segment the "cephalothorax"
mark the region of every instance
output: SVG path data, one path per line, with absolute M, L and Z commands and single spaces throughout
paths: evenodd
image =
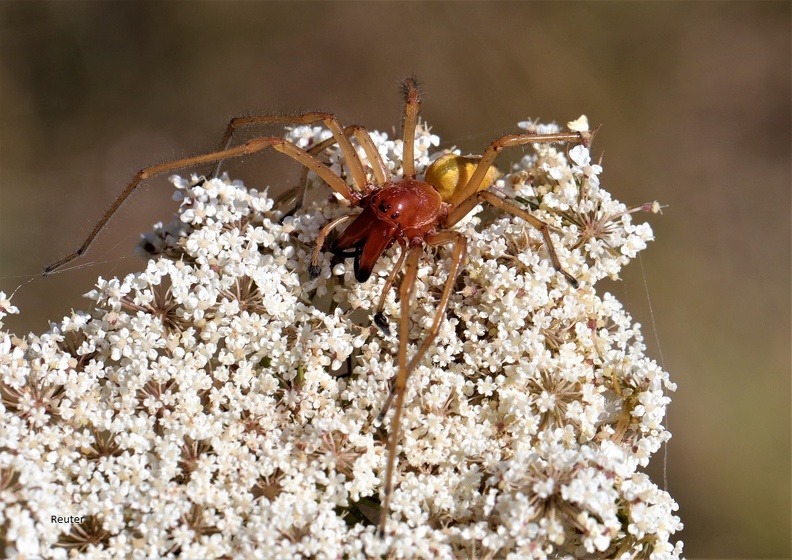
M 401 316 L 399 323 L 398 372 L 380 414 L 381 421 L 393 404 L 394 411 L 390 426 L 380 517 L 380 532 L 384 531 L 387 522 L 402 410 L 407 380 L 437 337 L 459 272 L 466 255 L 466 237 L 452 228 L 479 204 L 487 203 L 523 219 L 541 232 L 553 267 L 576 288 L 578 282 L 562 268 L 551 241 L 549 226 L 525 210 L 487 189 L 496 179 L 495 159 L 503 149 L 531 144 L 562 142 L 589 143 L 592 133 L 571 131 L 545 134 L 528 133 L 504 136 L 490 143 L 481 157 L 474 157 L 449 154 L 442 156 L 429 166 L 422 177 L 417 177 L 413 158 L 416 128 L 420 106 L 420 92 L 415 79 L 407 78 L 402 85 L 405 103 L 403 123 L 403 171 L 401 176 L 387 177 L 387 169 L 368 132 L 358 125 L 343 127 L 333 113 L 311 112 L 296 116 L 245 117 L 232 119 L 217 151 L 148 167 L 141 170 L 111 206 L 76 251 L 45 268 L 44 275 L 49 274 L 83 254 L 111 217 L 141 182 L 155 175 L 201 164 L 214 163 L 272 148 L 287 155 L 305 167 L 303 182 L 295 194 L 298 207 L 303 199 L 306 172 L 313 171 L 352 206 L 363 208 L 358 215 L 347 215 L 334 219 L 321 230 L 311 257 L 309 271 L 314 277 L 320 273 L 319 259 L 329 233 L 345 222 L 353 222 L 328 246 L 331 252 L 344 258 L 354 258 L 355 279 L 365 283 L 382 253 L 396 243 L 402 252 L 385 283 L 374 317 L 376 324 L 387 332 L 389 324 L 383 314 L 386 297 L 403 270 L 399 291 Z M 407 361 L 410 301 L 415 285 L 419 260 L 426 246 L 452 245 L 453 249 L 448 276 L 430 328 L 415 354 Z M 281 137 L 259 137 L 235 147 L 229 147 L 234 131 L 244 126 L 267 124 L 293 125 L 323 123 L 333 137 L 306 150 Z M 318 154 L 333 144 L 337 144 L 346 162 L 353 187 L 317 158 Z M 371 181 L 367 176 L 362 160 L 352 143 L 352 138 L 363 149 L 370 168 Z
M 386 183 L 383 187 L 364 197 L 359 203 L 363 211 L 330 246 L 330 250 L 337 255 L 346 256 L 351 252 L 355 259 L 355 276 L 358 281 L 365 282 L 369 277 L 373 267 L 383 251 L 392 245 L 396 240 L 403 240 L 408 244 L 416 241 L 421 242 L 429 233 L 434 233 L 444 209 L 444 205 L 440 194 L 428 183 L 414 179 L 404 179 L 400 181 Z

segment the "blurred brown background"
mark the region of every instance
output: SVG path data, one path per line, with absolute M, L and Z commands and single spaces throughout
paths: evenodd
M 170 217 L 176 207 L 165 179 L 152 180 L 127 204 L 76 269 L 45 279 L 35 277 L 44 265 L 73 250 L 139 167 L 214 149 L 230 116 L 315 109 L 333 110 L 344 121 L 388 131 L 400 121 L 399 78 L 413 72 L 425 88 L 423 115 L 445 142 L 478 153 L 492 139 L 530 117 L 564 123 L 584 113 L 601 128 L 593 153 L 605 152 L 603 186 L 631 205 L 657 199 L 668 206 L 664 214 L 650 217 L 657 239 L 619 282 L 607 285 L 643 325 L 651 355 L 662 360 L 679 386 L 668 419 L 674 436 L 668 449 L 668 489 L 681 506 L 687 557 L 789 558 L 790 554 L 790 2 L 712 3 L 98 3 L 0 2 L 0 289 L 9 294 L 27 279 L 13 300 L 23 314 L 6 318 L 6 328 L 19 334 L 47 329 L 47 320 L 90 305 L 82 297 L 97 276 L 121 275 L 144 267 L 133 251 L 139 233 Z M 265 156 L 229 166 L 251 186 L 292 184 L 298 167 Z M 651 467 L 656 480 L 663 480 L 660 456 Z

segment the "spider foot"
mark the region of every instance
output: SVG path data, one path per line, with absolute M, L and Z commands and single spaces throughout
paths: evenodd
M 384 421 L 384 419 L 389 410 L 395 395 L 395 390 L 391 389 L 383 407 L 381 411 L 378 416 L 378 420 L 381 425 Z
M 559 270 L 559 271 L 566 279 L 573 288 L 579 288 L 579 283 L 577 279 L 567 272 L 563 270 Z
M 390 335 L 389 323 L 387 319 L 383 313 L 379 312 L 374 315 L 374 322 L 381 330 L 385 335 Z

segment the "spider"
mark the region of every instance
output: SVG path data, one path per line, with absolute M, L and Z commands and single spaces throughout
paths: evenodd
M 406 78 L 401 85 L 404 102 L 402 135 L 405 156 L 402 177 L 389 177 L 382 159 L 366 129 L 356 124 L 343 128 L 336 116 L 326 112 L 310 112 L 295 116 L 271 116 L 239 117 L 230 121 L 217 151 L 147 167 L 139 171 L 97 223 L 77 250 L 45 268 L 43 274 L 48 275 L 84 254 L 104 226 L 142 181 L 162 173 L 209 163 L 220 164 L 223 160 L 272 149 L 282 152 L 304 166 L 302 185 L 290 195 L 297 199 L 296 208 L 302 204 L 308 170 L 313 171 L 352 206 L 363 209 L 359 214 L 349 214 L 332 220 L 320 232 L 310 258 L 309 273 L 316 278 L 320 271 L 319 260 L 329 234 L 343 223 L 352 221 L 327 248 L 338 257 L 354 259 L 354 273 L 357 281 L 366 282 L 382 253 L 396 243 L 402 252 L 387 278 L 374 315 L 374 322 L 387 334 L 389 327 L 383 312 L 387 296 L 402 269 L 403 274 L 398 290 L 401 314 L 398 331 L 398 368 L 395 381 L 379 415 L 380 423 L 392 407 L 393 413 L 387 445 L 387 460 L 379 523 L 379 535 L 383 536 L 388 515 L 402 411 L 407 381 L 438 335 L 456 280 L 466 255 L 466 236 L 451 228 L 483 202 L 521 218 L 541 232 L 553 267 L 574 287 L 579 286 L 577 280 L 562 268 L 550 237 L 550 226 L 488 189 L 496 178 L 495 159 L 502 150 L 528 144 L 574 142 L 589 144 L 592 132 L 527 133 L 504 136 L 493 141 L 481 157 L 446 155 L 439 158 L 426 169 L 423 177 L 417 177 L 413 158 L 416 128 L 421 101 L 421 91 L 415 78 Z M 434 247 L 451 244 L 453 250 L 448 276 L 430 328 L 417 351 L 408 362 L 409 305 L 415 284 L 420 259 L 426 246 Z M 234 131 L 249 125 L 310 125 L 321 123 L 333 134 L 331 138 L 306 150 L 281 137 L 258 137 L 236 147 L 229 147 Z M 317 158 L 318 154 L 332 144 L 337 144 L 345 159 L 354 188 Z M 368 181 L 362 160 L 350 140 L 355 140 L 366 154 L 371 170 L 372 181 Z

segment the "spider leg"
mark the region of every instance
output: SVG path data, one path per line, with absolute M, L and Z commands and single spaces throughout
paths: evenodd
M 274 200 L 274 207 L 277 208 L 285 204 L 296 201 L 295 207 L 284 215 L 284 218 L 292 215 L 304 205 L 308 176 L 310 169 L 304 168 L 302 172 L 300 182 L 295 186 L 285 191 Z M 306 151 L 310 154 L 316 156 L 326 149 L 330 146 L 336 143 L 335 138 L 331 137 L 311 147 Z M 344 132 L 345 136 L 349 137 L 351 133 L 351 127 L 345 127 Z M 216 177 L 220 164 L 218 164 L 218 169 L 215 174 Z
M 392 481 L 396 455 L 396 448 L 399 436 L 401 410 L 403 402 L 407 376 L 406 363 L 407 336 L 409 329 L 409 301 L 413 291 L 420 257 L 422 252 L 422 246 L 413 246 L 408 251 L 404 277 L 400 287 L 401 313 L 399 335 L 398 366 L 396 384 L 386 400 L 385 406 L 380 414 L 380 420 L 382 420 L 389 407 L 394 395 L 396 396 L 395 412 L 391 423 L 387 449 L 387 460 L 383 501 L 381 507 L 379 533 L 382 538 L 389 511 L 389 504 L 392 488 Z
M 263 116 L 237 117 L 230 120 L 222 139 L 217 154 L 228 149 L 233 135 L 238 128 L 255 125 L 281 125 L 298 124 L 308 125 L 321 122 L 330 130 L 344 155 L 354 182 L 360 192 L 365 191 L 366 181 L 365 174 L 362 163 L 335 115 L 325 112 L 309 112 L 296 116 L 270 115 Z M 215 175 L 219 172 L 219 167 L 224 158 L 217 160 L 218 164 Z
M 489 170 L 500 152 L 505 148 L 521 146 L 526 144 L 572 142 L 579 142 L 587 146 L 592 137 L 592 132 L 561 132 L 550 134 L 530 134 L 508 135 L 496 140 L 491 143 L 480 160 L 468 183 L 454 194 L 448 202 L 453 206 L 458 206 L 480 189 Z
M 353 219 L 356 216 L 350 215 L 345 215 L 333 220 L 325 226 L 322 229 L 317 237 L 314 248 L 312 252 L 309 268 L 309 273 L 312 278 L 316 278 L 320 273 L 320 268 L 318 263 L 319 257 L 325 241 L 330 232 L 343 222 Z
M 400 237 L 399 240 L 402 246 L 402 250 L 398 260 L 394 267 L 392 268 L 383 288 L 374 316 L 374 323 L 387 335 L 391 334 L 387 318 L 383 314 L 384 305 L 388 294 L 395 281 L 395 278 L 402 268 L 408 253 L 406 244 Z
M 365 152 L 373 172 L 376 186 L 383 186 L 387 179 L 387 169 L 381 155 L 375 145 L 368 131 L 363 127 L 359 125 L 350 125 L 347 129 L 352 129 L 352 134 L 360 144 Z
M 386 167 L 368 131 L 362 126 L 353 124 L 344 128 L 344 135 L 348 138 L 354 136 L 365 152 L 373 172 L 376 186 L 382 186 L 386 180 Z M 299 184 L 282 194 L 275 202 L 276 207 L 294 200 L 296 201 L 295 205 L 284 217 L 292 215 L 304 205 L 309 169 L 304 168 Z M 324 140 L 307 150 L 311 155 L 317 155 L 336 143 L 335 137 Z
M 415 133 L 421 101 L 421 93 L 419 83 L 412 77 L 408 77 L 401 84 L 404 99 L 403 130 L 403 174 L 404 178 L 415 178 L 415 158 L 414 153 Z
M 507 201 L 490 191 L 484 190 L 474 193 L 462 202 L 448 214 L 446 227 L 451 227 L 464 217 L 476 206 L 482 202 L 486 202 L 526 221 L 541 233 L 549 254 L 551 262 L 556 271 L 564 276 L 573 287 L 577 288 L 580 284 L 574 277 L 562 268 L 549 234 L 550 226 L 523 209 Z
M 43 276 L 47 275 L 84 254 L 99 233 L 111 218 L 142 181 L 166 172 L 255 153 L 272 148 L 285 154 L 315 172 L 332 188 L 350 201 L 356 197 L 343 180 L 315 157 L 283 138 L 271 137 L 263 137 L 250 140 L 242 145 L 232 148 L 202 155 L 185 158 L 144 168 L 136 174 L 134 178 L 116 199 L 88 235 L 83 243 L 76 251 L 49 265 L 43 271 Z
M 426 237 L 427 245 L 433 246 L 454 243 L 454 250 L 447 279 L 441 299 L 438 304 L 433 323 L 422 344 L 408 364 L 406 358 L 409 329 L 409 306 L 417 275 L 418 262 L 423 249 L 419 246 L 412 246 L 408 251 L 404 277 L 400 289 L 401 312 L 399 335 L 398 370 L 394 386 L 386 401 L 380 416 L 380 422 L 388 411 L 395 395 L 394 412 L 390 427 L 384 494 L 380 515 L 379 535 L 383 536 L 388 514 L 396 457 L 396 449 L 400 434 L 400 420 L 402 412 L 407 380 L 427 351 L 438 334 L 445 314 L 453 287 L 466 253 L 467 240 L 460 232 L 444 231 Z

